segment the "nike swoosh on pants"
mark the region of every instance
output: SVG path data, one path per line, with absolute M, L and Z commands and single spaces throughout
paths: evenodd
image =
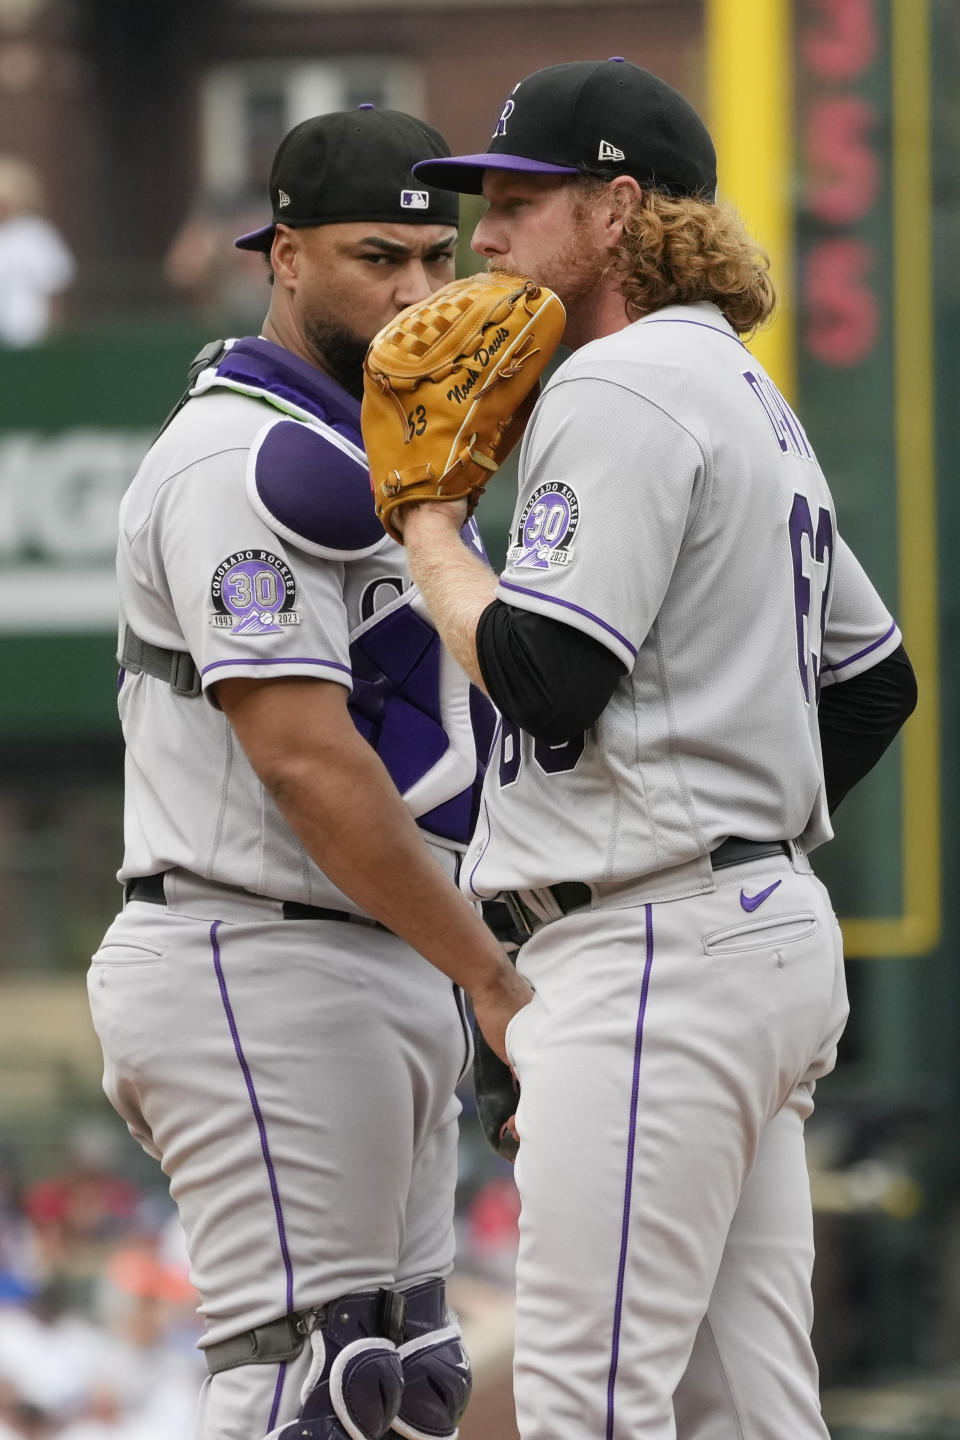
M 740 893 L 740 902 L 743 909 L 748 912 L 756 910 L 783 881 L 779 879 L 755 895 L 750 896 L 742 889 Z

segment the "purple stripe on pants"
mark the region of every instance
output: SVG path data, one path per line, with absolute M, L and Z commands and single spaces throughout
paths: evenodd
M 277 1380 L 269 1418 L 265 1429 L 268 1434 L 275 1428 L 284 1386 L 286 1367 L 286 1362 L 281 1362 L 279 1366 Z
M 633 1070 L 621 1240 L 613 1329 L 611 1359 L 608 1382 L 606 1440 L 614 1440 L 614 1393 L 618 1364 L 625 1272 L 628 1244 L 638 1104 L 639 1076 L 643 1037 L 643 1030 L 653 952 L 652 906 L 645 905 L 646 952 L 635 1037 L 634 1065 Z
M 270 1154 L 265 1125 L 248 1064 L 243 1051 L 222 968 L 219 942 L 217 932 L 222 921 L 214 921 L 209 930 L 216 976 L 237 1059 L 242 1072 L 259 1134 L 260 1144 L 273 1203 L 281 1252 L 286 1276 L 286 1314 L 293 1311 L 293 1282 L 292 1267 L 287 1244 L 284 1220 L 275 1171 Z M 267 1431 L 274 1427 L 283 1387 L 286 1364 L 281 1364 Z

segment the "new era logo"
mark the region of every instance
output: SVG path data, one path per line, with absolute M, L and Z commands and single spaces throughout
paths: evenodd
M 598 158 L 599 161 L 621 161 L 625 159 L 625 155 L 622 150 L 606 140 L 601 140 L 599 145 Z
M 291 197 L 284 190 L 280 189 L 278 192 L 278 208 L 287 208 L 291 203 Z
M 401 193 L 401 207 L 411 209 L 422 209 L 424 210 L 429 208 L 429 192 L 418 190 L 403 190 Z

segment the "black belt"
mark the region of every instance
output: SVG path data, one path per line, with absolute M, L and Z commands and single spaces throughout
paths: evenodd
M 332 908 L 287 901 L 282 903 L 282 917 L 286 920 L 326 920 L 358 924 L 373 928 L 386 929 L 382 924 L 371 917 L 366 917 Z M 124 890 L 124 902 L 136 901 L 163 905 L 167 903 L 164 888 L 164 871 L 155 874 L 133 878 L 125 883 Z
M 711 867 L 715 870 L 783 854 L 789 857 L 792 853 L 790 841 L 753 841 L 734 836 L 730 836 L 710 854 Z
M 791 856 L 791 844 L 787 841 L 755 841 L 731 835 L 709 855 L 712 868 L 716 870 L 783 854 Z M 553 897 L 561 913 L 565 916 L 590 904 L 592 899 L 591 887 L 582 882 L 570 881 L 542 888 Z M 518 892 L 504 892 L 503 900 L 520 934 L 521 939 L 531 935 L 546 922 L 530 910 Z

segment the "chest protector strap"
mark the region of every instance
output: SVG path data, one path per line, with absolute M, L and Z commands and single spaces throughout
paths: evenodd
M 161 647 L 142 640 L 130 627 L 126 625 L 117 659 L 122 668 L 133 673 L 144 673 L 168 683 L 176 694 L 186 698 L 196 698 L 202 690 L 200 673 L 189 653 Z

